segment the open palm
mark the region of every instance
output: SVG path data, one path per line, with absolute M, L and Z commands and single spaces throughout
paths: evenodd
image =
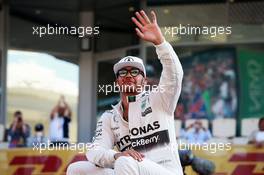
M 150 42 L 156 45 L 161 44 L 164 40 L 164 38 L 161 32 L 160 28 L 157 23 L 156 15 L 153 10 L 152 12 L 151 10 L 152 21 L 150 21 L 150 20 L 143 10 L 141 10 L 140 13 L 138 12 L 135 13 L 137 18 L 133 17 L 132 16 L 132 20 L 135 24 L 137 26 L 136 31 L 137 35 L 142 39 L 146 41 Z

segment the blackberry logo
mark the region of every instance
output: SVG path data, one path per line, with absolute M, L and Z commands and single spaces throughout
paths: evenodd
M 130 57 L 127 58 L 123 61 L 128 62 L 134 61 L 134 59 Z

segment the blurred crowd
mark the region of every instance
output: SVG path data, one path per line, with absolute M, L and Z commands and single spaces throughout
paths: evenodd
M 176 120 L 181 121 L 181 129 L 178 138 L 189 143 L 203 143 L 212 141 L 219 138 L 212 133 L 213 129 L 213 121 L 218 120 L 230 120 L 234 121 L 238 116 L 237 111 L 238 107 L 236 66 L 235 60 L 236 57 L 233 49 L 224 49 L 222 50 L 208 50 L 205 52 L 198 52 L 191 54 L 191 55 L 181 59 L 184 71 L 182 90 L 174 115 Z M 238 124 L 240 126 L 239 122 L 234 122 L 234 136 L 222 137 L 223 141 L 225 139 L 234 143 L 243 144 L 252 143 L 256 145 L 263 145 L 264 137 L 264 129 L 262 125 L 262 121 L 260 119 L 258 129 L 252 133 L 249 133 L 240 137 L 235 138 L 237 126 Z M 148 60 L 147 73 L 149 77 L 148 82 L 149 85 L 158 85 L 159 81 L 159 76 L 157 72 L 162 69 L 154 62 Z M 207 121 L 207 127 L 205 127 L 199 120 L 201 119 Z M 185 125 L 190 120 L 195 121 L 191 124 Z
M 25 122 L 23 118 L 23 112 L 19 111 L 14 112 L 13 121 L 8 130 L 8 136 L 9 148 L 26 147 L 31 147 L 38 146 L 42 143 L 57 145 L 62 144 L 69 144 L 69 124 L 71 121 L 72 112 L 71 109 L 65 100 L 64 96 L 61 96 L 57 104 L 55 105 L 50 114 L 49 129 L 49 136 L 45 136 L 44 127 L 43 123 L 39 123 L 34 126 L 34 131 L 32 135 L 31 126 Z
M 69 107 L 66 102 L 62 103 L 60 99 L 60 101 L 54 108 L 51 113 L 50 124 L 50 133 L 48 138 L 44 134 L 44 128 L 43 124 L 39 123 L 35 125 L 34 132 L 31 136 L 31 130 L 28 124 L 23 121 L 23 116 L 21 111 L 15 111 L 14 116 L 13 122 L 10 127 L 8 131 L 9 141 L 9 148 L 24 147 L 31 147 L 38 146 L 42 143 L 51 144 L 60 146 L 69 143 L 69 123 L 71 120 L 71 111 Z M 208 128 L 204 127 L 201 121 L 196 120 L 188 126 L 181 130 L 179 135 L 179 139 L 183 139 L 192 144 L 202 144 L 207 142 L 213 137 L 211 132 Z M 258 147 L 264 147 L 264 117 L 259 119 L 258 126 L 258 130 L 253 131 L 250 135 L 248 139 L 248 144 L 252 144 Z
M 190 67 L 184 66 L 184 76 L 181 96 L 179 100 L 178 105 L 175 112 L 175 117 L 184 120 L 192 118 L 197 119 L 205 118 L 210 120 L 217 118 L 230 118 L 235 117 L 237 106 L 237 100 L 235 80 L 236 78 L 234 70 L 234 64 L 233 59 L 226 57 L 219 57 L 219 58 L 203 62 L 197 59 L 191 63 Z
M 204 127 L 201 121 L 197 120 L 196 121 L 183 129 L 182 128 L 179 135 L 179 139 L 183 139 L 184 140 L 188 142 L 186 143 L 197 144 L 201 144 L 206 143 L 213 137 L 211 132 L 208 128 Z M 248 142 L 248 144 L 252 144 L 256 146 L 258 148 L 263 148 L 264 146 L 264 117 L 263 117 L 259 119 L 258 125 L 258 129 L 249 134 L 249 137 L 247 138 Z
M 209 130 L 203 126 L 201 122 L 197 120 L 189 126 L 187 127 L 183 130 L 181 130 L 180 137 L 184 139 L 189 143 L 195 143 L 201 144 L 206 142 L 212 138 L 212 134 L 211 134 L 210 130 Z

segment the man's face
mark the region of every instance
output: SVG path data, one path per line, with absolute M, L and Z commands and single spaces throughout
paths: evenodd
M 16 114 L 15 116 L 14 114 L 14 118 L 17 122 L 21 122 L 22 120 L 22 115 L 20 114 Z
M 202 127 L 202 123 L 198 121 L 197 120 L 194 124 L 195 131 L 199 131 Z
M 144 88 L 145 82 L 146 84 L 146 79 L 143 75 L 143 74 L 138 68 L 130 67 L 125 67 L 118 71 L 117 76 L 116 82 L 119 86 L 120 87 L 120 91 L 124 93 L 128 93 L 137 94 L 141 92 Z

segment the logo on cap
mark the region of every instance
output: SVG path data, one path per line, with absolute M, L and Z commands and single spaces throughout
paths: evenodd
M 124 60 L 125 61 L 134 61 L 134 59 L 130 57 L 129 57 Z

